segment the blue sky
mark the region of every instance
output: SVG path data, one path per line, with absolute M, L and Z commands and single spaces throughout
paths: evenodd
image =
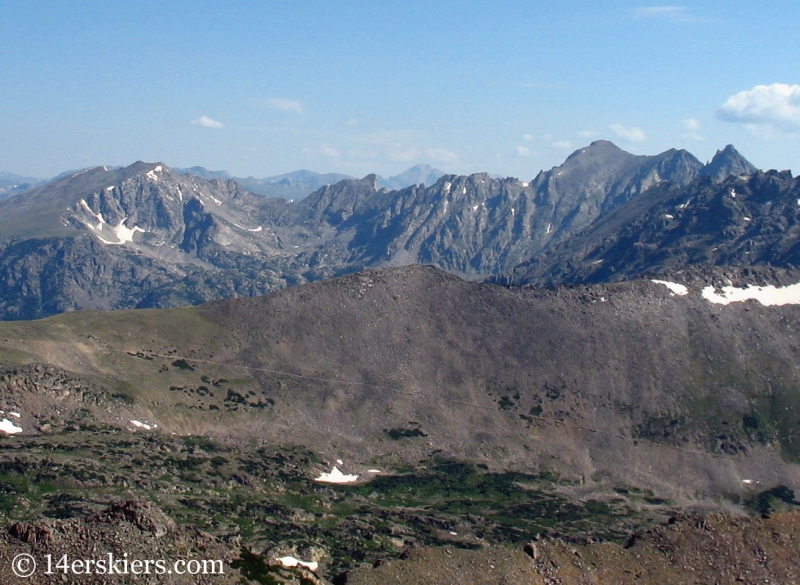
M 489 172 L 529 179 L 595 139 L 608 139 L 630 152 L 652 155 L 670 148 L 685 148 L 704 161 L 730 142 L 759 167 L 800 170 L 800 42 L 794 23 L 800 21 L 800 3 L 717 1 L 671 4 L 617 1 L 371 1 L 102 1 L 29 1 L 0 3 L 0 170 L 41 177 L 93 165 L 127 165 L 137 160 L 158 161 L 178 167 L 199 165 L 237 175 L 262 177 L 304 168 L 322 172 L 393 175 L 417 163 L 427 163 L 453 173 Z

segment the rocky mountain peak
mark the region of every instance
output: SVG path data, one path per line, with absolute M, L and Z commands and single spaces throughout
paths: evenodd
M 635 156 L 619 148 L 610 141 L 601 140 L 593 142 L 588 146 L 574 151 L 565 161 L 562 165 L 553 168 L 553 170 L 566 171 L 571 171 L 581 169 L 590 169 L 597 166 L 611 165 L 616 167 L 629 161 L 635 157 Z
M 701 176 L 709 176 L 718 182 L 732 175 L 749 175 L 759 170 L 753 165 L 738 152 L 733 145 L 729 144 L 723 150 L 718 150 L 713 158 L 701 171 Z
M 377 175 L 370 174 L 361 179 L 345 179 L 335 184 L 322 187 L 302 201 L 303 206 L 309 210 L 312 220 L 316 222 L 322 220 L 334 225 L 341 223 L 353 215 L 355 211 L 382 189 L 379 184 Z
M 601 151 L 610 152 L 630 154 L 616 146 L 613 142 L 606 140 L 597 140 L 592 142 L 589 146 L 584 149 L 581 149 L 572 154 L 576 154 L 582 150 Z

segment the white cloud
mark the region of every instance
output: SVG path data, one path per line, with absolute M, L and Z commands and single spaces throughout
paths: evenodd
M 301 102 L 284 98 L 272 98 L 267 101 L 268 106 L 274 109 L 287 112 L 300 113 L 304 113 L 305 109 Z
M 567 149 L 572 148 L 572 144 L 570 141 L 566 140 L 559 140 L 552 143 L 552 146 L 556 148 L 563 149 Z
M 699 122 L 694 118 L 690 118 L 688 119 L 684 119 L 682 122 L 688 131 L 695 131 L 699 130 Z
M 578 136 L 582 137 L 583 138 L 591 138 L 599 136 L 599 133 L 591 130 L 584 130 L 579 132 L 578 131 Z
M 534 135 L 530 134 L 531 133 L 527 133 L 523 135 L 524 140 L 528 141 L 532 141 L 535 139 Z
M 525 157 L 526 157 L 530 155 L 530 150 L 528 147 L 522 146 L 521 145 L 516 147 L 516 151 L 518 155 Z
M 635 127 L 626 127 L 621 124 L 612 124 L 610 127 L 613 132 L 622 139 L 632 142 L 642 142 L 646 139 L 646 135 L 642 129 Z
M 746 124 L 748 128 L 756 134 L 767 137 L 783 134 L 793 134 L 800 131 L 800 85 L 791 85 L 779 83 L 775 83 L 771 85 L 757 85 L 753 89 L 740 92 L 728 98 L 725 102 L 717 111 L 717 116 L 726 121 Z
M 220 122 L 212 119 L 206 116 L 201 116 L 201 117 L 191 122 L 192 125 L 196 125 L 204 127 L 213 128 L 222 128 L 225 126 Z
M 359 124 L 359 120 L 357 119 L 350 119 L 345 123 L 349 126 L 356 126 Z
M 683 138 L 700 141 L 704 141 L 704 137 L 699 134 L 700 124 L 695 118 L 683 119 L 682 122 L 688 133 L 683 134 L 682 137 Z

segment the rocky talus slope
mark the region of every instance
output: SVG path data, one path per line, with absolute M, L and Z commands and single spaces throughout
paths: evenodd
M 790 584 L 800 581 L 800 561 L 794 551 L 800 538 L 800 515 L 796 512 L 763 519 L 710 516 L 686 516 L 671 519 L 670 523 L 633 537 L 625 544 L 596 543 L 578 543 L 551 537 L 541 537 L 516 550 L 488 547 L 475 550 L 461 550 L 449 548 L 421 549 L 411 552 L 406 560 L 395 560 L 373 569 L 364 568 L 354 571 L 346 583 L 350 585 L 409 585 L 417 583 L 464 585 L 606 585 L 612 583 L 622 585 L 687 585 Z
M 792 560 L 800 470 L 799 273 L 778 268 L 698 268 L 673 272 L 654 280 L 533 290 L 467 282 L 433 267 L 412 266 L 368 271 L 259 296 L 179 309 L 71 313 L 36 321 L 0 322 L 0 514 L 10 531 L 2 539 L 0 572 L 19 551 L 126 552 L 222 556 L 254 583 L 324 579 L 334 583 L 478 582 L 504 570 L 493 582 L 601 583 L 650 578 L 683 583 L 693 571 L 705 579 L 711 556 L 723 559 L 718 579 L 788 579 L 795 567 Z M 276 565 L 286 555 L 319 565 L 314 577 Z

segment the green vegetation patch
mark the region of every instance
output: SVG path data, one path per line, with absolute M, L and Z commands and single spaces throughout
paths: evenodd
M 310 450 L 297 447 L 233 447 L 202 436 L 182 437 L 108 429 L 91 432 L 79 429 L 69 433 L 24 437 L 0 442 L 0 516 L 8 521 L 27 520 L 37 517 L 70 518 L 98 511 L 120 498 L 140 497 L 154 502 L 179 524 L 189 525 L 223 538 L 240 537 L 249 550 L 321 548 L 326 554 L 322 571 L 328 578 L 360 564 L 371 564 L 400 555 L 406 546 L 447 544 L 467 548 L 476 548 L 483 543 L 525 543 L 537 534 L 557 527 L 560 534 L 624 541 L 635 519 L 624 500 L 572 502 L 556 491 L 554 484 L 541 475 L 491 472 L 484 466 L 434 457 L 409 465 L 401 475 L 382 474 L 367 483 L 341 486 L 315 482 L 312 477 L 323 462 Z M 258 583 L 281 577 L 260 558 L 243 553 L 240 561 Z M 410 423 L 404 430 L 419 430 L 419 423 Z
M 425 437 L 428 435 L 419 428 L 393 428 L 391 429 L 384 429 L 384 431 L 392 440 L 398 440 L 404 438 Z
M 795 497 L 794 491 L 786 486 L 781 485 L 761 492 L 745 502 L 748 507 L 761 514 L 766 516 L 774 512 L 782 503 L 792 506 L 800 506 L 800 502 Z

